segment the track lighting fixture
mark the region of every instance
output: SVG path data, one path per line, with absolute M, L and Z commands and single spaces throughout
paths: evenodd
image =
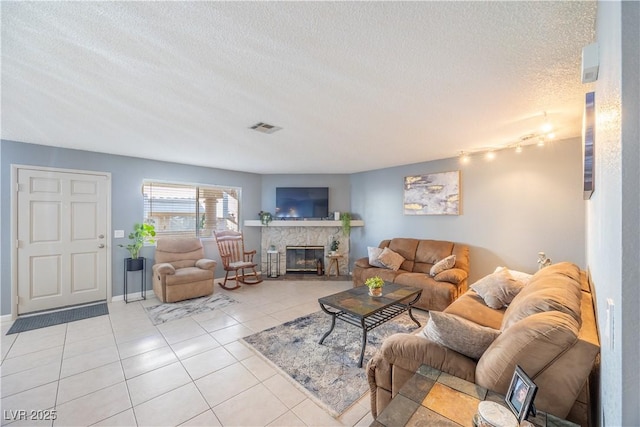
M 479 153 L 484 153 L 486 160 L 493 160 L 496 156 L 496 151 L 508 148 L 513 148 L 516 153 L 522 153 L 524 145 L 531 145 L 535 144 L 540 147 L 544 146 L 546 142 L 552 140 L 555 136 L 552 125 L 548 119 L 546 110 L 544 113 L 543 123 L 540 127 L 540 131 L 524 135 L 515 143 L 511 143 L 495 146 L 483 148 L 473 151 L 459 151 L 460 163 L 468 163 L 470 160 L 470 156 Z

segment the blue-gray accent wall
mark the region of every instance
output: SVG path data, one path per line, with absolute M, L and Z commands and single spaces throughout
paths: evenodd
M 471 281 L 491 272 L 498 264 L 527 271 L 535 271 L 537 252 L 544 249 L 554 261 L 567 260 L 584 267 L 585 224 L 584 203 L 582 199 L 581 145 L 579 139 L 536 147 L 527 147 L 520 155 L 511 150 L 500 151 L 494 161 L 488 162 L 476 155 L 468 165 L 460 165 L 457 158 L 414 164 L 353 174 L 265 175 L 193 166 L 136 158 L 7 141 L 2 141 L 0 164 L 2 209 L 0 260 L 1 264 L 1 315 L 11 314 L 11 226 L 10 221 L 11 164 L 109 172 L 112 176 L 112 230 L 121 229 L 128 233 L 134 223 L 142 220 L 143 212 L 141 185 L 144 179 L 242 187 L 241 220 L 257 219 L 259 210 L 275 211 L 275 188 L 279 186 L 326 186 L 330 188 L 329 211 L 350 211 L 356 219 L 364 219 L 365 227 L 352 227 L 350 261 L 366 255 L 368 246 L 375 246 L 383 239 L 394 237 L 409 237 L 451 240 L 468 244 L 471 248 Z M 404 176 L 448 171 L 461 170 L 461 216 L 405 216 L 402 209 Z M 112 239 L 112 296 L 123 294 L 123 268 L 121 260 L 128 254 L 116 245 L 128 239 Z M 244 227 L 247 247 L 260 248 L 260 227 Z M 142 255 L 153 258 L 153 247 L 144 247 Z M 215 275 L 220 278 L 224 271 L 218 268 Z
M 111 222 L 112 230 L 124 229 L 126 237 L 132 229 L 133 224 L 143 220 L 143 198 L 141 190 L 143 180 L 147 179 L 189 183 L 242 187 L 240 221 L 257 218 L 257 214 L 261 209 L 262 191 L 261 176 L 257 174 L 201 167 L 129 157 L 16 142 L 2 140 L 1 150 L 1 179 L 0 194 L 2 199 L 1 214 L 1 272 L 1 315 L 11 314 L 11 260 L 12 248 L 10 240 L 11 232 L 10 216 L 11 184 L 11 165 L 15 164 L 111 173 Z M 128 244 L 128 239 L 114 239 L 112 235 L 109 242 L 112 253 L 112 296 L 123 295 L 124 281 L 124 267 L 122 261 L 129 253 L 116 245 L 120 243 Z M 247 227 L 245 234 L 247 247 L 260 248 L 260 229 Z M 142 256 L 153 258 L 154 247 L 146 247 L 141 251 Z M 151 287 L 151 273 L 148 267 L 147 288 Z M 219 266 L 216 270 L 216 276 L 220 277 L 225 274 Z M 214 257 L 221 266 L 220 258 Z
M 469 163 L 462 164 L 455 158 L 414 164 L 354 174 L 351 178 L 351 209 L 365 220 L 365 227 L 352 230 L 351 261 L 367 255 L 367 246 L 377 246 L 381 240 L 396 237 L 409 237 L 460 242 L 470 246 L 471 271 L 469 276 L 472 282 L 491 272 L 499 265 L 530 272 L 537 271 L 537 253 L 544 250 L 553 261 L 572 261 L 584 269 L 585 263 L 585 204 L 582 198 L 582 159 L 580 138 L 548 144 L 544 147 L 526 146 L 520 154 L 509 148 L 498 152 L 494 160 L 488 161 L 481 155 L 473 155 Z M 459 216 L 438 215 L 408 216 L 403 214 L 403 177 L 460 170 L 460 196 L 461 212 Z
M 269 175 L 263 175 L 262 180 L 262 209 L 275 214 L 276 194 L 276 187 L 329 187 L 329 213 L 337 211 L 344 212 L 350 210 L 350 174 L 310 174 L 306 175 L 296 174 L 273 174 Z

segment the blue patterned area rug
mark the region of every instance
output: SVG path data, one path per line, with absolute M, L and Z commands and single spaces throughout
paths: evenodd
M 145 308 L 150 319 L 154 325 L 157 325 L 208 311 L 219 309 L 238 302 L 225 294 L 215 294 L 210 296 L 191 299 L 173 303 L 165 303 Z
M 362 338 L 362 330 L 337 319 L 335 328 L 321 346 L 318 342 L 325 332 L 329 330 L 331 322 L 330 316 L 320 311 L 249 336 L 243 339 L 280 371 L 286 373 L 302 389 L 334 416 L 339 416 L 368 391 L 368 385 L 365 368 L 368 361 L 379 348 L 386 337 L 396 333 L 415 333 L 419 328 L 405 313 L 369 332 L 363 365 L 363 369 L 358 367 Z M 415 310 L 414 315 L 424 327 L 428 316 L 422 312 Z
M 109 314 L 108 308 L 106 303 L 100 303 L 91 305 L 68 309 L 36 315 L 20 317 L 16 320 L 8 331 L 6 335 L 47 327 L 94 317 Z

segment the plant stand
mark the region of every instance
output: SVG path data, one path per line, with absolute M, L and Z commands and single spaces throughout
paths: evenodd
M 129 303 L 128 296 L 128 273 L 131 272 L 141 271 L 141 296 L 139 299 L 133 300 L 131 302 L 135 301 L 146 300 L 146 260 L 143 256 L 135 259 L 129 258 L 124 259 L 124 299 L 125 303 Z
M 273 278 L 277 278 L 280 274 L 280 255 L 279 251 L 275 250 L 267 250 L 267 268 L 268 272 L 267 273 L 268 277 Z

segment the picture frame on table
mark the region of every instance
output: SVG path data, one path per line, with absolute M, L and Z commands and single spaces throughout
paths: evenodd
M 505 397 L 505 401 L 510 410 L 514 413 L 519 423 L 525 421 L 530 413 L 535 416 L 536 412 L 533 404 L 538 387 L 519 365 L 516 365 L 515 370 L 509 388 Z

